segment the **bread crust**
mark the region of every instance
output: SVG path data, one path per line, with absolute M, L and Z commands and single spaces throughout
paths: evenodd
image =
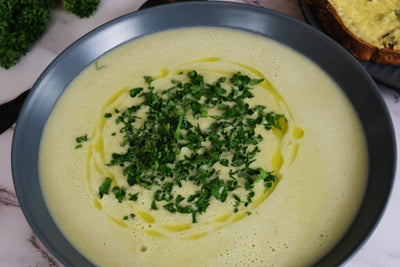
M 395 50 L 388 48 L 380 48 L 382 49 L 378 49 L 372 56 L 371 61 L 377 63 L 381 64 L 385 64 L 400 65 L 400 50 Z
M 352 55 L 361 60 L 370 61 L 381 64 L 385 64 L 400 65 L 400 50 L 396 50 L 391 48 L 379 48 L 359 38 L 346 27 L 339 15 L 329 0 L 305 0 L 310 6 L 313 12 L 326 32 L 330 36 L 348 50 Z

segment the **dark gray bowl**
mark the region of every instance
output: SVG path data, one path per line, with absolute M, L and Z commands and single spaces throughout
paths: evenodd
M 71 81 L 87 66 L 103 54 L 120 45 L 133 39 L 156 32 L 183 27 L 210 26 L 227 27 L 246 31 L 271 38 L 290 47 L 309 58 L 327 72 L 342 88 L 355 108 L 360 119 L 367 138 L 370 170 L 366 193 L 359 211 L 352 225 L 341 241 L 323 258 L 315 266 L 336 266 L 345 262 L 366 240 L 379 222 L 390 194 L 395 172 L 396 148 L 393 126 L 385 104 L 373 80 L 361 66 L 347 51 L 320 32 L 297 20 L 267 9 L 240 4 L 217 2 L 188 2 L 177 4 L 170 4 L 133 13 L 114 20 L 91 32 L 76 42 L 58 56 L 39 78 L 21 111 L 15 131 L 12 150 L 12 170 L 15 188 L 21 207 L 29 223 L 40 239 L 55 256 L 66 266 L 91 266 L 93 265 L 68 243 L 55 224 L 48 211 L 41 192 L 38 170 L 38 155 L 41 137 L 48 118 L 57 100 Z

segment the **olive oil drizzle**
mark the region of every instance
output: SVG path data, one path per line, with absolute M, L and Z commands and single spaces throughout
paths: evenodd
M 232 223 L 234 223 L 250 215 L 249 209 L 255 209 L 272 193 L 281 178 L 279 171 L 283 164 L 283 158 L 280 146 L 288 128 L 287 124 L 283 123 L 285 129 L 275 129 L 272 131 L 276 139 L 276 147 L 274 153 L 278 155 L 280 164 L 272 164 L 277 155 L 271 157 L 271 162 L 276 175 L 275 182 L 270 183 L 263 192 L 255 197 L 249 206 L 240 206 L 238 210 L 229 214 L 233 215 L 226 215 L 224 220 L 216 218 L 212 221 L 204 221 L 197 223 L 196 227 L 200 226 L 199 232 L 186 228 L 181 231 L 171 230 L 175 228 L 170 224 L 160 224 L 157 231 L 156 229 L 142 231 L 153 237 L 163 237 L 168 236 L 168 232 L 173 234 L 178 232 L 181 234 L 185 231 L 189 233 L 184 238 L 191 240 L 203 237 L 209 232 L 214 231 Z M 94 205 L 99 209 L 104 208 L 98 198 L 97 190 L 93 190 L 93 185 L 98 184 L 101 179 L 100 177 L 106 175 L 114 177 L 118 175 L 112 167 L 108 167 L 107 175 L 100 168 L 94 167 L 99 164 L 102 165 L 106 164 L 104 152 L 104 142 L 103 138 L 105 125 L 108 119 L 101 114 L 97 128 L 92 132 L 91 143 L 88 147 L 87 158 L 87 178 L 90 190 L 97 201 Z M 262 80 L 258 85 L 265 89 L 272 95 L 276 102 L 286 110 L 285 114 L 294 122 L 293 117 L 285 101 L 273 87 L 271 83 L 264 77 L 260 71 L 240 63 L 232 62 L 228 63 L 238 66 L 258 77 L 256 78 Z M 103 108 L 104 113 L 120 109 L 121 104 L 131 91 L 126 87 L 119 90 L 110 97 L 106 102 Z M 162 69 L 159 75 L 152 77 L 153 80 L 166 78 L 171 74 L 183 73 L 187 70 L 177 70 L 173 71 L 166 69 Z M 134 205 L 129 205 L 132 212 L 136 214 L 150 213 L 147 211 L 137 210 Z M 215 62 L 221 59 L 211 57 L 198 61 L 207 62 Z M 139 216 L 144 222 L 155 225 L 158 223 L 156 219 L 149 221 Z M 224 71 L 209 68 L 207 71 L 212 71 L 216 73 L 228 73 Z M 298 145 L 297 140 L 302 137 L 293 139 L 293 147 L 298 149 Z M 113 178 L 113 187 L 118 186 L 117 179 Z M 294 152 L 290 161 L 293 162 L 297 153 Z M 127 222 L 122 219 L 120 223 L 126 224 Z M 114 222 L 118 219 L 112 216 Z M 177 222 L 176 227 L 182 224 Z M 95 156 L 98 152 L 99 156 Z

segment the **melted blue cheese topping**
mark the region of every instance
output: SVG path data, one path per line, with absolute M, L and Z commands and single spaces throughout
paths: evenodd
M 328 0 L 336 9 L 345 26 L 358 37 L 373 45 L 382 48 L 394 47 L 396 49 L 400 49 L 400 1 L 394 0 L 358 0 L 354 1 L 338 0 Z

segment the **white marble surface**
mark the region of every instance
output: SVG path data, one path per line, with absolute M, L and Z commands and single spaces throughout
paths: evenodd
M 32 86 L 41 73 L 55 57 L 79 37 L 98 26 L 112 19 L 136 10 L 146 0 L 102 0 L 98 10 L 95 15 L 87 19 L 79 19 L 61 9 L 55 9 L 52 13 L 52 20 L 48 25 L 46 34 L 32 48 L 30 53 L 26 56 L 15 66 L 8 70 L 0 69 L 0 103 L 7 102 Z M 28 224 L 19 206 L 13 186 L 11 170 L 11 146 L 13 131 L 13 127 L 0 135 L 0 267 L 45 266 L 63 266 L 47 250 L 37 238 Z M 377 228 L 358 253 L 345 264 L 346 267 L 363 266 L 378 267 L 395 267 L 400 266 L 400 178 L 400 167 L 398 167 L 396 179 L 390 201 L 382 219 Z M 398 142 L 396 151 L 400 151 L 400 92 L 380 86 L 380 90 L 388 107 L 393 120 Z M 264 0 L 255 1 L 237 0 L 234 2 L 245 2 L 271 8 L 282 12 L 301 20 L 303 19 L 296 0 Z M 397 165 L 400 166 L 399 156 Z

